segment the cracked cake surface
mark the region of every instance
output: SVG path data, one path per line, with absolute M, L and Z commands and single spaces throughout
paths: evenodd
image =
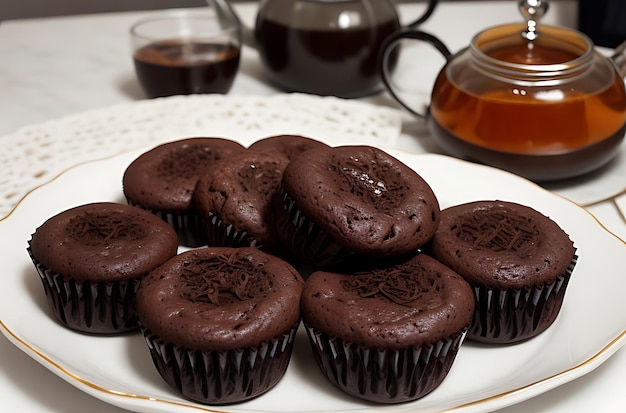
M 275 197 L 281 184 L 282 174 L 289 161 L 286 155 L 276 150 L 248 150 L 219 161 L 199 179 L 194 195 L 196 209 L 207 229 L 209 245 L 216 246 L 248 246 L 253 245 L 266 250 L 273 250 L 279 247 L 275 228 L 274 217 Z M 236 233 L 241 235 L 230 237 L 220 232 Z M 223 230 L 215 233 L 218 220 Z
M 353 273 L 342 273 L 319 271 L 312 274 L 306 281 L 302 299 L 303 318 L 310 325 L 323 331 L 331 337 L 339 337 L 345 342 L 359 344 L 368 348 L 403 348 L 435 343 L 461 331 L 469 325 L 474 311 L 474 297 L 469 285 L 456 273 L 426 254 L 418 254 L 413 257 L 391 266 Z
M 124 280 L 142 276 L 175 254 L 178 246 L 176 234 L 172 228 L 156 216 L 137 207 L 109 202 L 97 202 L 68 209 L 50 218 L 37 229 L 30 242 L 30 249 L 37 260 L 52 271 L 77 280 L 106 281 Z
M 143 280 L 137 292 L 137 306 L 138 316 L 143 327 L 164 341 L 181 347 L 204 351 L 217 350 L 229 350 L 254 346 L 268 341 L 290 329 L 300 318 L 299 304 L 303 281 L 298 272 L 285 261 L 254 248 L 219 248 L 205 247 L 184 252 L 165 263 Z
M 305 217 L 320 228 L 335 243 L 360 255 L 392 257 L 414 252 L 429 241 L 437 228 L 440 213 L 438 201 L 430 186 L 412 169 L 384 151 L 370 146 L 343 146 L 324 149 L 311 150 L 294 158 L 285 170 L 283 178 L 284 192 L 288 198 Z
M 567 272 L 575 253 L 575 249 L 568 235 L 550 218 L 529 207 L 512 202 L 498 201 L 479 201 L 453 206 L 442 211 L 440 225 L 429 247 L 435 257 L 475 284 L 491 288 L 504 286 L 517 289 L 554 281 L 556 277 Z
M 123 187 L 124 193 L 129 200 L 147 209 L 171 211 L 188 211 L 192 205 L 192 199 L 193 191 L 198 180 L 205 170 L 218 160 L 245 149 L 237 142 L 221 138 L 207 138 L 197 137 L 168 142 L 155 147 L 143 153 L 130 164 L 124 173 L 123 180 Z

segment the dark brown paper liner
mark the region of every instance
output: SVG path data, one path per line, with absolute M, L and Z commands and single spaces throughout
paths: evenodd
M 353 252 L 341 246 L 328 237 L 326 233 L 315 223 L 306 217 L 297 207 L 296 203 L 283 190 L 283 195 L 284 221 L 277 228 L 279 235 L 285 246 L 292 254 L 310 264 L 320 266 L 326 266 L 335 265 L 345 261 L 350 257 L 355 256 Z
M 439 386 L 447 375 L 456 357 L 459 348 L 465 337 L 465 330 L 435 343 L 416 347 L 412 346 L 405 349 L 369 349 L 356 344 L 347 343 L 338 338 L 332 338 L 319 330 L 310 326 L 305 321 L 305 325 L 314 356 L 319 368 L 329 381 L 346 393 L 361 399 L 379 403 L 400 403 L 415 400 L 425 396 Z
M 232 247 L 256 247 L 263 250 L 263 245 L 250 237 L 247 231 L 240 231 L 230 224 L 225 224 L 220 215 L 215 213 L 210 212 L 204 224 L 206 230 L 207 242 L 209 246 Z
M 514 343 L 528 339 L 542 333 L 554 322 L 560 311 L 571 274 L 576 264 L 577 256 L 575 256 L 565 273 L 557 277 L 554 282 L 538 285 L 528 289 L 512 290 L 490 289 L 478 286 L 473 286 L 476 302 L 476 308 L 472 322 L 468 331 L 468 339 L 485 343 L 502 344 Z
M 170 387 L 178 391 L 185 397 L 198 403 L 221 405 L 241 402 L 259 396 L 274 387 L 283 376 L 288 366 L 293 348 L 295 334 L 300 321 L 279 336 L 254 348 L 247 348 L 223 351 L 196 351 L 183 348 L 163 341 L 149 330 L 142 328 L 154 364 L 160 375 Z
M 160 211 L 147 208 L 127 198 L 127 204 L 134 206 L 139 207 L 156 215 L 173 227 L 177 234 L 178 238 L 180 244 L 189 247 L 198 247 L 207 244 L 205 229 L 202 223 L 200 216 L 194 211 L 174 212 Z
M 49 307 L 60 323 L 71 329 L 94 334 L 116 334 L 136 330 L 138 327 L 135 308 L 135 294 L 139 284 L 139 279 L 132 279 L 125 281 L 91 283 L 90 281 L 79 282 L 73 279 L 65 280 L 63 276 L 50 270 L 34 258 L 28 247 L 29 254 L 34 263 L 43 285 Z

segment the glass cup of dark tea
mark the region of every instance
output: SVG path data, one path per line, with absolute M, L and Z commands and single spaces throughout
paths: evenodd
M 236 17 L 221 13 L 216 13 L 214 9 L 205 7 L 201 9 L 175 10 L 160 12 L 139 21 L 131 27 L 130 32 L 135 70 L 137 78 L 146 95 L 151 98 L 180 95 L 211 93 L 226 94 L 231 88 L 239 68 L 241 44 L 241 27 Z

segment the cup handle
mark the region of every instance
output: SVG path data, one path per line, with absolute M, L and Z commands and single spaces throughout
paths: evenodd
M 408 105 L 400 96 L 400 94 L 391 81 L 391 76 L 389 66 L 389 58 L 391 53 L 400 41 L 404 39 L 409 39 L 423 41 L 430 44 L 442 54 L 447 62 L 452 55 L 448 48 L 443 42 L 433 35 L 422 31 L 417 31 L 410 28 L 402 28 L 385 39 L 381 48 L 381 54 L 379 60 L 379 71 L 381 75 L 383 83 L 394 99 L 400 103 L 403 107 L 416 116 L 423 118 L 427 117 L 427 113 L 422 113 Z

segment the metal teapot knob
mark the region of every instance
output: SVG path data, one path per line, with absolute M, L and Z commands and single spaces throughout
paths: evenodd
M 518 7 L 522 15 L 527 22 L 527 31 L 522 32 L 522 36 L 531 41 L 537 38 L 539 34 L 537 30 L 537 23 L 547 12 L 549 7 L 547 1 L 543 0 L 520 0 L 518 3 Z

